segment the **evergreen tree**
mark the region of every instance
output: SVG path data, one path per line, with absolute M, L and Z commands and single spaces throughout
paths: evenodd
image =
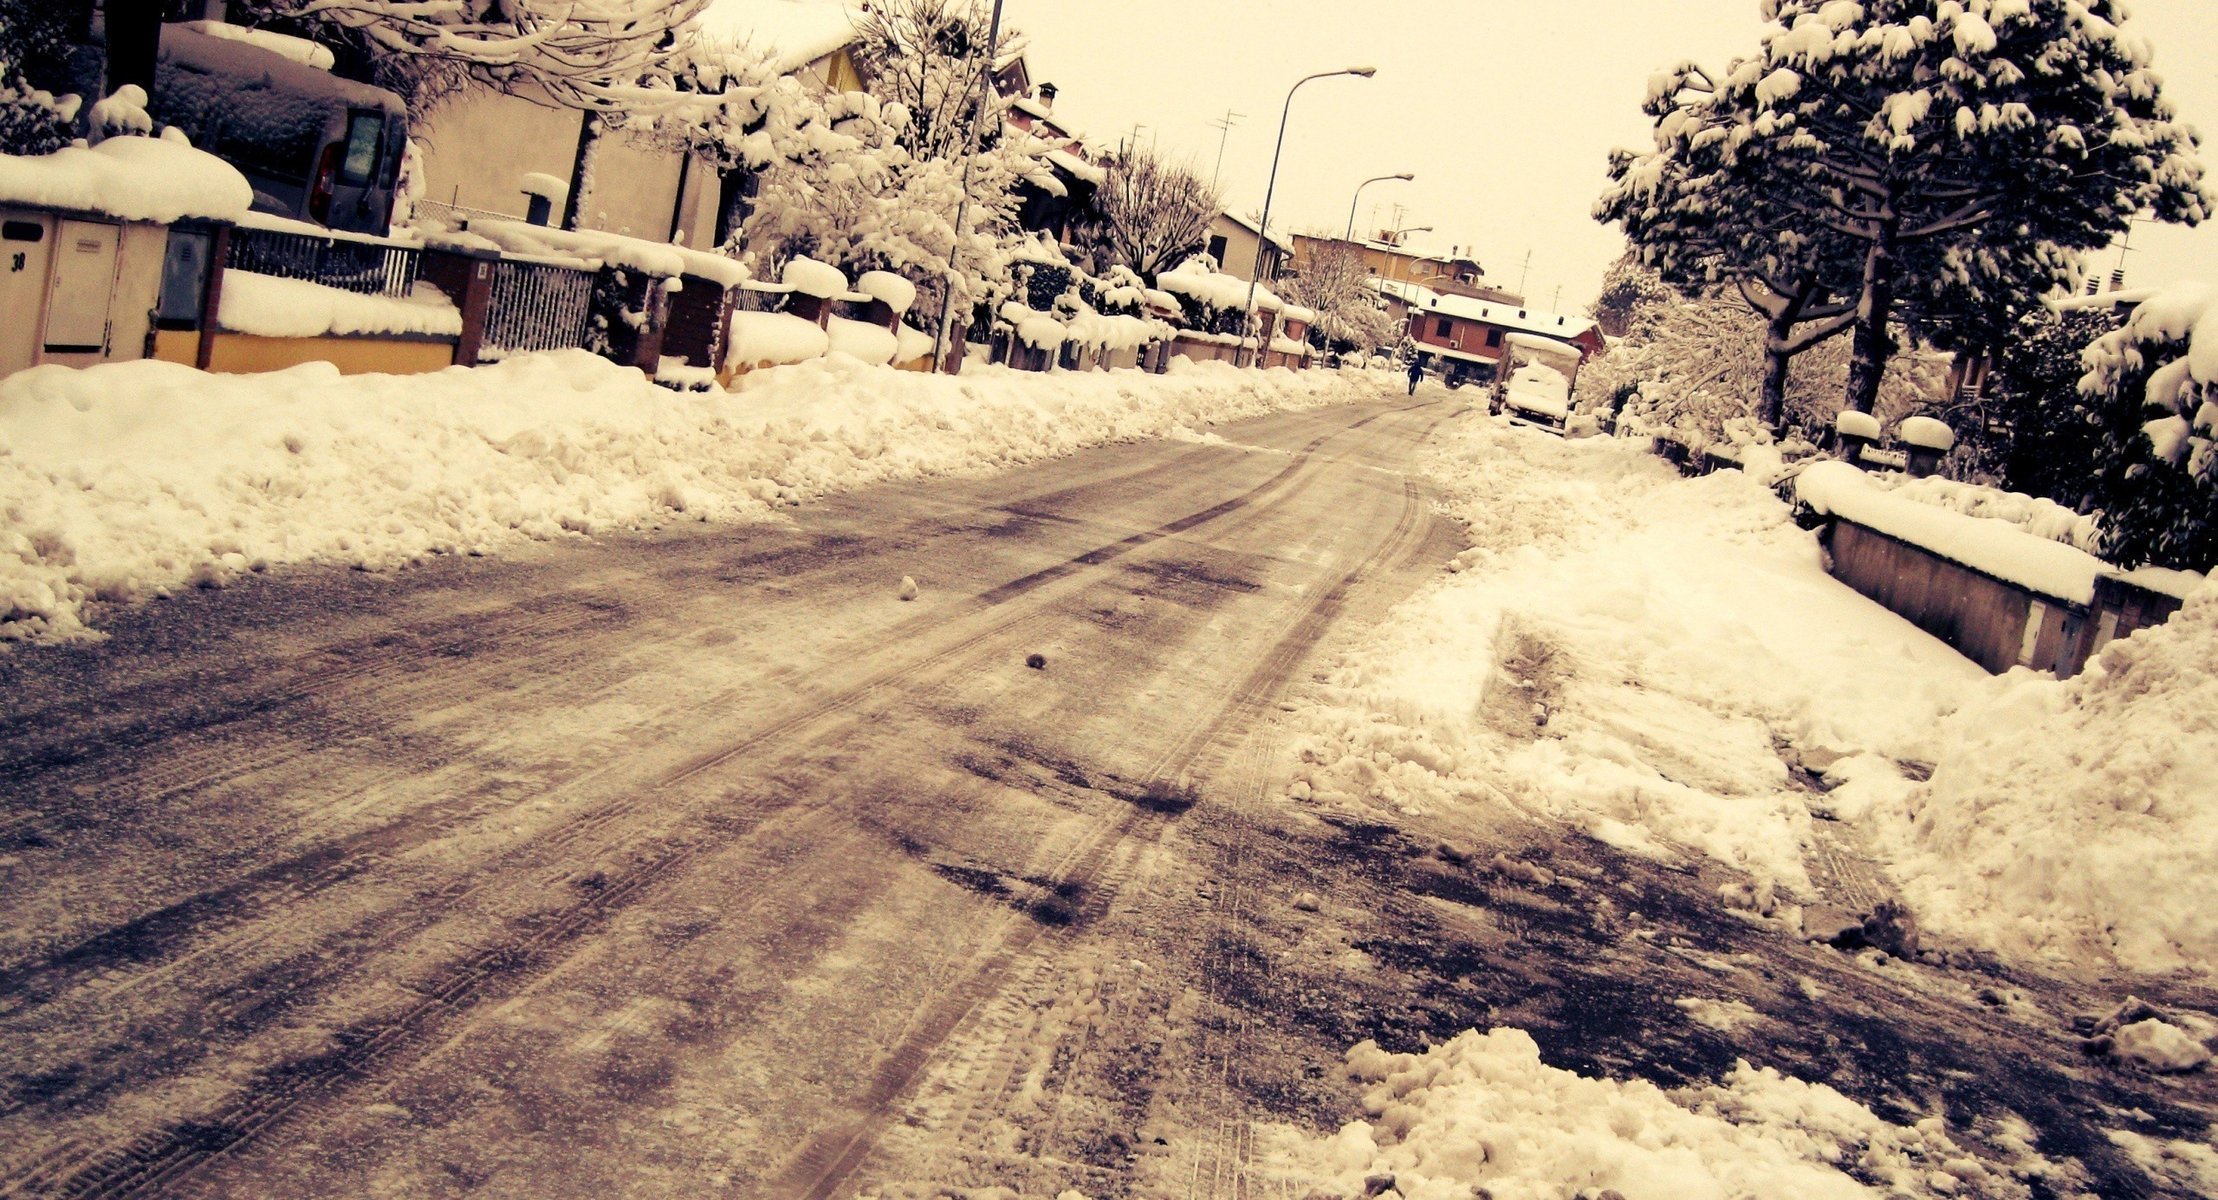
M 2218 329 L 2218 289 L 2202 284 L 2175 285 L 2137 306 L 2123 326 L 2095 341 L 2082 357 L 2088 370 L 2078 383 L 2100 441 L 2091 498 L 2102 520 L 2102 556 L 2125 567 L 2147 564 L 2206 572 L 2218 566 L 2218 368 L 2210 364 L 2208 345 L 2198 354 L 2194 342 L 2199 327 Z
M 2072 253 L 2102 245 L 2144 210 L 2164 220 L 2196 222 L 2208 208 L 2191 132 L 2176 122 L 2141 44 L 2116 28 L 2123 15 L 2113 0 L 1765 0 L 1769 29 L 1760 51 L 1713 77 L 1690 67 L 1666 75 L 1652 94 L 1664 163 L 1647 168 L 1667 197 L 1686 193 L 1702 206 L 1697 215 L 1759 240 L 1781 229 L 1780 212 L 1793 214 L 1792 230 L 1825 246 L 1852 248 L 1854 349 L 1847 403 L 1869 412 L 1894 343 L 1888 333 L 1900 293 L 1930 293 L 1930 273 L 1944 272 L 1958 288 L 2039 293 L 2070 274 Z M 1831 248 L 1817 256 L 1816 287 L 1831 286 L 1843 255 Z M 1698 224 L 1682 236 L 1721 236 Z

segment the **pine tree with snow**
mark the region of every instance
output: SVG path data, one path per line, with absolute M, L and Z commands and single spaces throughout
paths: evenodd
M 1709 156 L 1687 163 L 1689 191 L 1734 183 L 1797 215 L 1801 232 L 1815 239 L 1844 239 L 1856 249 L 1853 366 L 1846 400 L 1869 412 L 1894 345 L 1888 331 L 1900 295 L 1927 292 L 1927 273 L 1949 272 L 1963 288 L 2039 290 L 2070 274 L 2073 254 L 2104 244 L 2140 212 L 2168 221 L 2199 222 L 2209 207 L 2190 130 L 2177 122 L 2150 66 L 2146 47 L 2117 28 L 2124 15 L 2114 0 L 1766 0 L 1763 48 L 1714 77 L 1692 69 L 1669 75 L 1651 96 L 1671 99 L 1670 137 Z M 1717 220 L 1735 221 L 1732 205 L 1720 204 Z
M 2081 358 L 2086 370 L 2078 385 L 2101 442 L 2091 499 L 2102 520 L 2102 556 L 2125 567 L 2146 564 L 2206 572 L 2218 567 L 2218 371 L 2208 343 L 2218 326 L 2218 286 L 2182 283 L 2166 288 L 2138 304 L 2122 326 L 2093 342 Z
M 1653 149 L 1641 154 L 1618 149 L 1610 157 L 1611 184 L 1593 210 L 1597 220 L 1621 224 L 1639 266 L 1652 271 L 1661 282 L 1690 296 L 1733 296 L 1763 320 L 1765 365 L 1753 383 L 1758 420 L 1777 429 L 1785 419 L 1789 365 L 1794 357 L 1848 330 L 1855 317 L 1853 255 L 1846 238 L 1809 222 L 1790 204 L 1756 158 L 1739 156 L 1731 139 L 1716 136 L 1709 111 L 1718 89 L 1711 77 L 1691 63 L 1652 78 L 1644 108 L 1655 120 Z

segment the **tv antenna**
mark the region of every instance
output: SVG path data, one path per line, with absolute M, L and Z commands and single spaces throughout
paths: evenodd
M 1231 129 L 1246 115 L 1228 109 L 1224 117 L 1206 123 L 1212 127 L 1219 128 L 1221 132 L 1219 152 L 1212 175 L 1212 190 L 1216 188 L 1219 179 L 1225 147 Z

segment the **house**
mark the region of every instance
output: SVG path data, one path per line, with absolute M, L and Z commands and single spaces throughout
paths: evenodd
M 1264 282 L 1280 278 L 1294 258 L 1295 248 L 1293 243 L 1274 232 L 1266 241 L 1258 221 L 1232 212 L 1220 212 L 1210 225 L 1205 251 L 1217 262 L 1220 272 L 1245 280 Z M 1261 274 L 1256 272 L 1260 260 Z
M 477 88 L 432 112 L 415 133 L 425 162 L 422 212 L 460 222 L 472 217 L 524 218 L 529 214 L 531 189 L 558 197 L 576 181 L 571 180 L 584 114 L 523 90 L 511 93 Z M 720 245 L 744 216 L 750 177 L 744 170 L 721 171 L 697 156 L 613 130 L 601 139 L 592 168 L 593 185 L 580 226 L 700 250 Z M 765 55 L 779 73 L 796 77 L 807 87 L 832 91 L 857 90 L 863 85 L 851 49 L 858 36 L 857 12 L 838 0 L 715 0 L 700 17 L 704 31 L 712 38 Z
M 1509 360 L 1549 363 L 1574 380 L 1580 364 L 1605 350 L 1604 336 L 1591 318 L 1551 313 L 1520 304 L 1447 294 L 1414 284 L 1382 280 L 1374 282 L 1398 316 L 1405 320 L 1408 335 L 1422 357 L 1440 360 L 1447 375 L 1490 382 Z
M 1304 270 L 1321 248 L 1334 245 L 1353 246 L 1365 260 L 1373 275 L 1385 281 L 1416 284 L 1444 294 L 1465 296 L 1499 303 L 1522 304 L 1523 297 L 1485 285 L 1482 266 L 1458 247 L 1445 254 L 1427 253 L 1406 247 L 1390 234 L 1383 232 L 1377 240 L 1349 240 L 1297 232 L 1293 237 L 1295 271 Z
M 993 76 L 997 91 L 1010 101 L 1004 117 L 1005 135 L 1034 142 L 1041 168 L 1018 182 L 1020 228 L 1028 232 L 1049 232 L 1059 243 L 1068 239 L 1071 216 L 1087 208 L 1095 189 L 1105 180 L 1106 171 L 1094 162 L 1082 136 L 1053 112 L 1058 89 L 1052 82 L 1032 83 L 1026 57 L 1020 52 L 1002 60 Z

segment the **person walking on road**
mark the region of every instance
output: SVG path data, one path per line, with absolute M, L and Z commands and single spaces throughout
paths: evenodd
M 1408 368 L 1408 374 L 1409 394 L 1413 396 L 1424 373 L 1422 358 L 1412 358 Z

